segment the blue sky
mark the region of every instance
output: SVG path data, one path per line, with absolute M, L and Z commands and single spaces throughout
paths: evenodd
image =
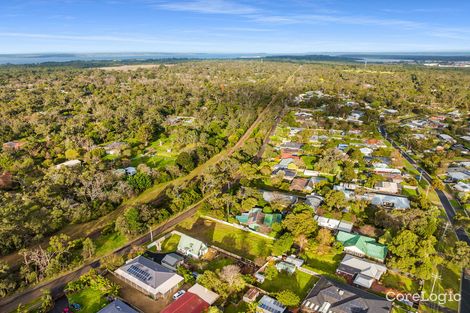
M 291 1 L 261 0 L 243 1 L 231 0 L 67 0 L 0 0 L 0 53 L 79 52 L 194 52 L 247 53 L 370 52 L 470 51 L 470 1 L 400 0 L 391 1 L 371 0 L 295 0 Z

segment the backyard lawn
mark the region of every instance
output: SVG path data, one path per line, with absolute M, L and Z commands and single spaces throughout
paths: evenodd
M 198 239 L 208 244 L 213 245 L 246 258 L 254 260 L 257 257 L 265 257 L 270 255 L 272 246 L 272 241 L 252 233 L 206 219 L 195 217 L 191 217 L 178 225 L 177 228 L 181 232 Z
M 81 306 L 80 313 L 95 313 L 108 304 L 108 302 L 105 297 L 103 297 L 101 293 L 94 289 L 90 288 L 86 288 L 81 291 L 76 293 L 67 295 L 69 303 L 76 303 Z
M 163 241 L 161 248 L 161 253 L 166 253 L 175 252 L 177 249 L 181 236 L 176 234 L 172 234 L 172 235 Z
M 288 289 L 294 292 L 299 295 L 302 300 L 305 297 L 316 282 L 319 278 L 315 277 L 303 272 L 297 270 L 291 275 L 284 271 L 280 272 L 277 277 L 272 280 L 266 279 L 263 284 L 259 287 L 269 292 L 276 293 Z
M 237 305 L 233 304 L 228 305 L 225 309 L 224 307 L 224 312 L 229 313 L 243 313 L 247 312 L 249 308 L 247 303 L 243 301 L 240 301 Z

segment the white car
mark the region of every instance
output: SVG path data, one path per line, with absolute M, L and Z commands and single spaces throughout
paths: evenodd
M 177 292 L 173 295 L 172 299 L 173 297 L 173 300 L 176 300 L 185 294 L 186 292 L 185 290 L 181 290 Z

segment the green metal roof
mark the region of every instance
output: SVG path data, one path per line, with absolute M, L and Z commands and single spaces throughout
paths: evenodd
M 337 236 L 336 239 L 340 242 L 346 247 L 353 246 L 357 247 L 360 250 L 366 255 L 373 258 L 384 260 L 387 254 L 387 246 L 377 243 L 375 239 L 370 237 L 364 236 L 357 234 L 353 234 L 340 231 Z

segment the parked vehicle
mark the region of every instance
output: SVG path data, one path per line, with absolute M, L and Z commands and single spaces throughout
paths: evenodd
M 177 292 L 173 295 L 173 300 L 176 300 L 185 294 L 186 292 L 185 290 L 181 290 Z

